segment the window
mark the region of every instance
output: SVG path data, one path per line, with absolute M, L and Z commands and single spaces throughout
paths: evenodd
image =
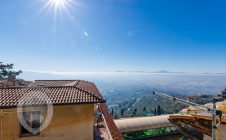
M 30 136 L 39 135 L 40 133 L 39 129 L 40 127 L 40 111 L 34 111 L 30 112 L 22 112 L 22 115 L 24 119 L 22 123 L 25 124 L 27 124 L 29 126 L 30 130 L 25 127 L 22 124 L 21 127 L 21 136 L 23 137 Z

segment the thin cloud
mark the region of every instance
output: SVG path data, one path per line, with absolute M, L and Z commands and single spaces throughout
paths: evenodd
M 50 71 L 46 70 L 48 71 L 44 70 L 23 70 L 23 72 L 29 72 L 36 73 L 45 74 L 60 75 L 71 75 L 84 74 L 88 74 L 95 73 L 97 72 L 83 71 Z

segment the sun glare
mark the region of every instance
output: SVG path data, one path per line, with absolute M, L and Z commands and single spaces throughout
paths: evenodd
M 47 0 L 47 1 L 45 0 L 45 3 L 38 13 L 42 12 L 47 9 L 48 10 L 53 10 L 54 12 L 54 18 L 55 18 L 60 14 L 66 13 L 70 18 L 71 15 L 69 11 L 69 9 L 73 8 L 73 6 L 78 4 L 77 0 Z
M 54 9 L 55 13 L 56 14 L 62 10 L 63 10 L 68 13 L 68 9 L 70 5 L 71 7 L 71 0 L 49 0 L 48 5 Z
M 66 4 L 64 3 L 68 0 L 50 0 L 50 4 L 52 5 L 56 8 L 60 8 Z
M 49 16 L 52 16 L 53 22 L 53 30 L 55 31 L 57 27 L 56 27 L 59 21 L 63 19 L 65 20 L 66 19 L 70 21 L 70 22 L 74 22 L 77 21 L 75 17 L 75 10 L 80 9 L 78 8 L 83 8 L 83 6 L 80 2 L 80 0 L 38 0 L 38 2 L 40 2 L 42 6 L 41 7 L 37 12 L 37 16 L 38 16 L 42 13 L 44 13 Z

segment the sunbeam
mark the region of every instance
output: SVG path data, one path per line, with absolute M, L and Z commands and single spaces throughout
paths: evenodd
M 75 0 L 45 0 L 45 2 L 43 6 L 38 13 L 39 14 L 46 10 L 48 10 L 49 12 L 49 10 L 54 12 L 54 21 L 57 17 L 58 16 L 60 15 L 58 14 L 63 14 L 63 13 L 67 15 L 68 17 L 72 17 L 70 11 L 76 4 L 77 6 L 81 4 L 77 3 L 79 2 Z

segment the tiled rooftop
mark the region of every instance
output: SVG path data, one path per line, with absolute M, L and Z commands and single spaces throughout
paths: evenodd
M 35 87 L 40 87 L 44 86 L 48 87 L 61 86 L 76 86 L 76 85 L 78 81 L 79 80 L 34 80 L 36 81 L 28 86 Z
M 6 86 L 7 81 L 8 80 L 0 80 L 0 87 L 4 87 L 5 84 Z
M 91 82 L 87 81 L 79 80 L 34 80 L 36 81 L 28 86 L 31 87 L 48 87 L 65 86 L 74 86 L 80 89 L 91 93 L 101 98 L 103 98 L 103 97 L 100 93 L 98 89 L 97 89 L 95 84 Z
M 77 87 L 86 91 L 89 91 L 99 97 L 103 98 L 103 97 L 99 91 L 94 83 L 86 81 L 80 80 L 79 80 L 76 86 Z
M 19 104 L 18 103 L 23 96 L 24 95 L 29 95 L 26 93 L 36 93 L 39 95 L 35 95 L 41 100 L 37 100 L 33 101 L 32 98 L 28 98 L 32 101 L 26 100 L 28 106 L 29 105 L 39 105 L 44 104 L 42 100 L 41 99 L 45 97 L 45 93 L 48 96 L 51 101 L 53 105 L 70 104 L 79 104 L 98 103 L 104 103 L 105 101 L 104 99 L 97 96 L 87 91 L 85 91 L 76 87 L 72 86 L 62 87 L 63 86 L 59 87 L 29 87 L 21 88 L 17 87 L 13 88 L 0 88 L 0 93 L 1 97 L 0 101 L 0 108 L 8 108 L 15 107 Z

